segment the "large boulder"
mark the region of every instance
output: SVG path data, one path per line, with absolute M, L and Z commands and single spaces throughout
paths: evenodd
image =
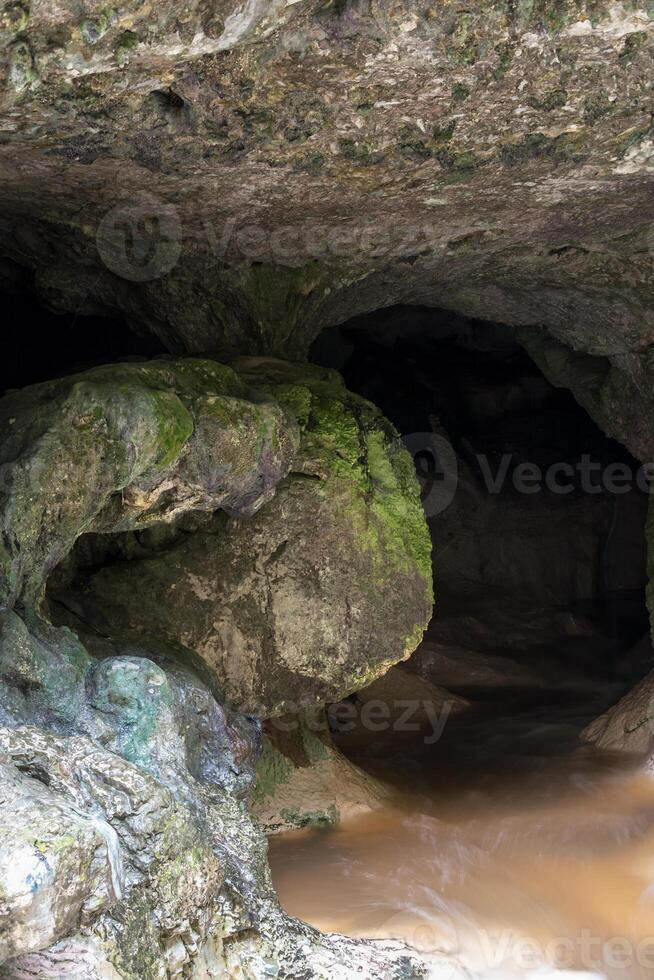
M 431 546 L 412 463 L 392 427 L 372 404 L 348 392 L 334 371 L 255 358 L 236 365 L 240 377 L 293 412 L 303 435 L 288 478 L 278 485 L 275 498 L 248 520 L 217 515 L 200 530 L 145 560 L 116 561 L 65 592 L 65 605 L 104 631 L 136 631 L 178 642 L 200 655 L 229 701 L 237 708 L 265 717 L 335 700 L 366 685 L 416 649 L 432 610 Z

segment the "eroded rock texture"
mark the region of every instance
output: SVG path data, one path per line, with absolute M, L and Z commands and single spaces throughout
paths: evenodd
M 305 357 L 320 330 L 362 312 L 401 303 L 441 307 L 520 328 L 517 336 L 553 382 L 570 388 L 603 428 L 644 460 L 652 456 L 652 233 L 652 0 L 541 0 L 459 3 L 422 0 L 298 0 L 145 5 L 6 1 L 0 8 L 0 281 L 8 290 L 32 290 L 54 310 L 118 315 L 177 355 Z M 0 930 L 3 975 L 13 979 L 77 974 L 83 980 L 210 976 L 412 977 L 422 970 L 406 953 L 319 935 L 282 914 L 270 889 L 263 840 L 244 804 L 257 751 L 258 728 L 232 706 L 266 715 L 344 695 L 371 682 L 416 645 L 430 604 L 429 546 L 408 461 L 383 417 L 328 375 L 259 361 L 228 368 L 201 360 L 114 366 L 14 394 L 3 402 L 0 502 L 0 660 L 2 792 L 14 817 L 2 823 Z M 50 820 L 28 817 L 32 800 Z
M 0 602 L 38 605 L 47 576 L 71 549 L 76 539 L 85 532 L 142 529 L 156 522 L 169 522 L 187 511 L 212 511 L 221 506 L 237 514 L 252 514 L 273 495 L 276 483 L 288 472 L 297 440 L 296 428 L 278 404 L 250 401 L 245 384 L 229 369 L 213 362 L 189 360 L 175 363 L 161 362 L 115 365 L 15 392 L 0 402 L 2 486 L 0 490 L 2 541 L 0 548 Z
M 55 309 L 120 311 L 140 330 L 154 330 L 172 350 L 301 356 L 321 327 L 394 302 L 418 302 L 548 332 L 569 347 L 606 359 L 649 402 L 647 349 L 652 341 L 651 285 L 652 157 L 652 9 L 650 0 L 494 0 L 460 4 L 422 0 L 305 0 L 291 4 L 251 2 L 183 5 L 172 0 L 160 6 L 156 19 L 140 4 L 5 3 L 1 33 L 4 64 L 1 239 L 9 281 L 36 289 Z
M 405 978 L 424 975 L 423 968 L 404 947 L 326 937 L 285 915 L 276 902 L 267 866 L 265 839 L 249 808 L 263 738 L 259 719 L 295 697 L 313 702 L 326 691 L 343 694 L 362 676 L 375 675 L 416 647 L 431 603 L 430 543 L 411 462 L 390 425 L 372 405 L 349 394 L 335 372 L 268 361 L 237 365 L 237 371 L 212 361 L 191 359 L 112 365 L 12 393 L 3 400 L 0 618 L 0 970 L 10 980 L 71 976 L 83 980 L 285 976 Z M 83 618 L 95 583 L 109 570 L 93 575 L 87 594 L 76 590 L 94 564 L 118 559 L 142 572 L 129 586 L 139 606 L 125 623 Z M 399 623 L 384 646 L 364 645 L 357 604 L 390 606 Z M 290 548 L 284 575 L 272 578 L 261 596 L 265 558 L 281 561 L 286 539 Z M 159 595 L 147 569 L 162 563 L 172 572 L 171 595 Z M 361 593 L 344 560 L 359 534 L 362 546 L 354 564 Z M 207 602 L 214 643 L 198 625 L 201 614 L 193 604 Z M 221 604 L 235 624 L 230 634 L 212 626 Z M 317 758 L 307 758 L 311 787 L 324 778 Z M 331 748 L 331 764 L 350 775 L 346 762 Z M 270 800 L 267 813 L 274 822 L 284 804 Z M 305 632 L 294 641 L 288 634 L 297 618 Z M 340 626 L 347 589 L 353 612 Z M 286 580 L 297 593 L 295 603 L 283 593 Z M 188 569 L 177 556 L 190 548 Z M 286 667 L 279 661 L 288 649 L 293 659 Z M 252 714 L 235 713 L 228 701 Z
M 365 685 L 415 649 L 430 618 L 432 602 L 430 543 L 411 460 L 393 429 L 372 404 L 347 392 L 336 372 L 260 359 L 237 363 L 238 375 L 288 408 L 301 428 L 301 442 L 288 478 L 279 484 L 274 499 L 248 521 L 216 514 L 201 530 L 141 561 L 114 562 L 66 591 L 62 601 L 97 629 L 134 630 L 178 642 L 198 653 L 232 704 L 263 718 L 334 700 Z

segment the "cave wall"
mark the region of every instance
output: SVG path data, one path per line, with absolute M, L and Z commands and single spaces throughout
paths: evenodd
M 321 329 L 399 302 L 444 308 L 511 327 L 551 381 L 569 388 L 603 429 L 645 462 L 652 453 L 652 43 L 654 10 L 650 0 L 486 0 L 482 3 L 370 0 L 167 2 L 156 10 L 134 3 L 17 3 L 0 12 L 0 283 L 15 295 L 32 294 L 57 313 L 116 318 L 174 355 L 209 355 L 197 359 L 113 366 L 9 395 L 2 403 L 0 586 L 1 771 L 8 816 L 2 825 L 3 975 L 51 978 L 74 966 L 84 980 L 204 976 L 220 970 L 258 978 L 277 972 L 331 978 L 344 962 L 350 974 L 392 979 L 422 975 L 408 951 L 324 937 L 283 915 L 271 890 L 262 836 L 246 810 L 261 732 L 241 711 L 284 712 L 283 692 L 258 681 L 293 678 L 293 700 L 338 698 L 371 681 L 417 645 L 430 606 L 429 545 L 409 459 L 396 449 L 397 435 L 374 407 L 349 395 L 338 380 L 299 365 L 230 369 L 218 362 L 249 354 L 302 361 Z M 74 559 L 63 590 L 43 601 L 46 580 L 82 538 L 126 534 L 128 553 L 112 552 L 112 567 L 77 578 Z M 210 592 L 216 569 L 201 551 L 209 535 L 202 513 L 223 533 L 231 606 Z M 267 741 L 270 797 L 283 796 L 305 760 Z M 247 599 L 254 593 L 259 628 L 249 635 Z M 316 629 L 299 619 L 310 590 Z M 223 655 L 233 647 L 243 652 L 236 673 Z M 170 606 L 178 575 L 184 603 Z M 59 602 L 60 626 L 43 619 Z M 104 608 L 112 578 L 118 600 Z M 178 536 L 160 530 L 179 521 Z

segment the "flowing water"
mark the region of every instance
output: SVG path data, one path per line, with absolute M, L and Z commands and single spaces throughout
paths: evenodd
M 391 738 L 348 748 L 355 761 L 395 784 L 398 799 L 391 806 L 331 829 L 298 831 L 270 840 L 272 874 L 283 906 L 292 913 L 322 929 L 359 937 L 402 938 L 434 960 L 433 977 L 465 977 L 501 979 L 558 977 L 651 980 L 654 976 L 654 776 L 622 756 L 603 753 L 578 741 L 578 732 L 598 710 L 589 694 L 581 709 L 579 697 L 521 700 L 507 697 L 451 719 L 437 745 L 401 743 Z M 442 967 L 443 951 L 460 966 Z

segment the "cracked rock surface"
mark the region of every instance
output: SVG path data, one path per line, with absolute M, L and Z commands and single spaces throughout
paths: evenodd
M 425 975 L 425 967 L 406 947 L 323 935 L 283 913 L 272 889 L 263 832 L 250 808 L 262 740 L 261 722 L 292 696 L 311 703 L 331 692 L 342 696 L 364 676 L 376 676 L 418 644 L 431 604 L 430 542 L 411 462 L 392 427 L 371 404 L 348 393 L 336 372 L 271 360 L 238 363 L 235 370 L 210 360 L 164 360 L 107 366 L 10 394 L 0 404 L 3 419 L 0 559 L 0 972 L 8 979 L 71 977 L 80 980 L 298 976 L 404 980 Z M 86 621 L 92 590 L 75 591 L 83 572 L 96 582 L 106 562 L 141 569 L 128 622 L 113 622 L 108 612 Z M 289 541 L 288 573 L 267 583 L 260 616 L 241 648 L 234 638 L 261 597 L 262 563 L 256 541 L 270 543 L 281 561 L 280 532 Z M 393 609 L 400 600 L 405 610 L 382 649 L 364 644 L 357 603 Z M 286 582 L 299 591 L 306 580 L 314 590 L 312 600 L 301 594 L 289 605 L 296 616 L 301 602 L 304 633 L 293 647 L 283 615 Z M 200 623 L 207 603 L 210 623 L 236 599 L 231 640 L 216 630 L 209 656 Z M 160 597 L 146 570 L 163 561 L 179 592 Z M 200 549 L 207 575 L 190 561 L 186 579 L 177 553 Z M 354 554 L 354 532 L 362 532 L 361 555 L 348 570 L 344 551 Z M 336 636 L 346 593 L 353 609 Z M 311 759 L 308 780 L 320 781 L 319 759 Z M 156 616 L 162 611 L 185 630 L 182 635 Z M 315 536 L 322 515 L 334 523 Z M 273 823 L 284 801 L 267 807 Z M 360 578 L 361 596 L 354 595 L 353 569 Z

